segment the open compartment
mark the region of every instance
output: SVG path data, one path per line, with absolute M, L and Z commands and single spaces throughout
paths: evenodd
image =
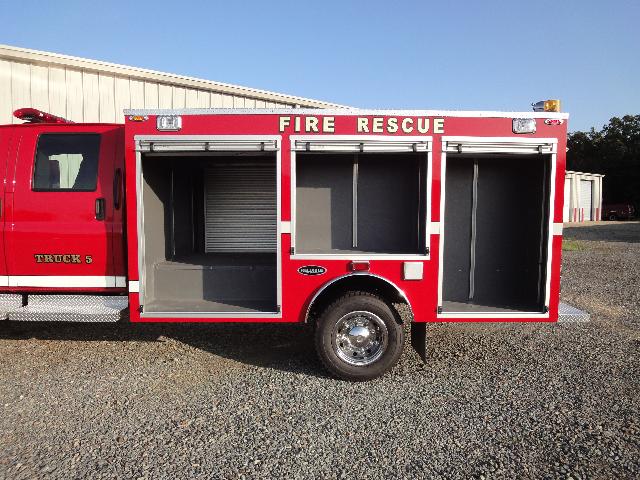
M 277 201 L 276 154 L 272 153 L 200 153 L 142 154 L 142 190 L 141 215 L 143 228 L 142 257 L 142 303 L 144 313 L 206 313 L 245 314 L 277 312 Z
M 427 152 L 366 153 L 338 152 L 317 153 L 297 152 L 295 164 L 295 196 L 296 200 L 295 217 L 295 254 L 338 255 L 342 254 L 357 255 L 395 254 L 422 255 L 427 254 L 425 236 L 426 220 Z
M 479 155 L 461 154 L 448 154 L 446 158 L 443 252 L 442 313 L 543 313 L 545 309 L 548 244 L 550 169 L 552 155 L 536 154 L 483 154 Z

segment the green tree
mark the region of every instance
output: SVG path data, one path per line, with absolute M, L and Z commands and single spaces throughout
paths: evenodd
M 640 115 L 626 115 L 621 118 L 614 117 L 599 131 L 592 128 L 588 133 L 579 131 L 568 134 L 567 168 L 571 170 L 605 174 L 603 191 L 604 203 L 634 203 L 636 211 L 640 211 Z

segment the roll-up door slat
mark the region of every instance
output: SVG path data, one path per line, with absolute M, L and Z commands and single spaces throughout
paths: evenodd
M 431 150 L 431 140 L 413 140 L 401 141 L 382 139 L 347 140 L 339 139 L 315 139 L 313 140 L 296 140 L 294 148 L 297 151 L 320 152 L 328 151 L 335 152 L 364 152 L 368 153 L 377 152 L 426 152 Z
M 448 141 L 446 144 L 446 153 L 501 153 L 524 154 L 547 154 L 554 153 L 554 144 L 548 143 L 524 142 L 520 143 L 516 142 L 484 142 L 480 140 L 476 141 Z
M 245 151 L 275 151 L 279 149 L 276 140 L 263 140 L 230 139 L 212 140 L 188 138 L 182 138 L 178 139 L 148 139 L 137 141 L 137 150 L 144 152 L 187 152 L 198 151 L 203 152 L 207 151 L 216 152 Z
M 205 179 L 205 199 L 206 205 L 205 228 L 205 249 L 206 253 L 223 252 L 276 252 L 276 188 L 275 165 L 271 163 L 264 164 L 228 165 L 214 165 L 206 170 Z

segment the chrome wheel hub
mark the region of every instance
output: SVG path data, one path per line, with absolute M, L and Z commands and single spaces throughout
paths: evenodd
M 382 356 L 387 347 L 388 335 L 386 326 L 380 317 L 370 312 L 364 311 L 354 311 L 344 316 L 337 321 L 333 331 L 334 349 L 339 358 L 349 364 L 361 366 L 373 363 Z

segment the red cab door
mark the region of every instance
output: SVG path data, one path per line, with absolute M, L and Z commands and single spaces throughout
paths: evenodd
M 21 290 L 74 291 L 113 291 L 124 287 L 122 224 L 121 159 L 117 158 L 121 150 L 122 127 L 111 125 L 34 125 L 22 129 L 15 165 L 11 175 L 13 181 L 7 185 L 7 195 L 11 217 L 5 228 L 6 251 L 9 286 Z
M 5 248 L 4 239 L 6 214 L 5 211 L 6 202 L 5 195 L 5 190 L 7 183 L 7 171 L 9 165 L 13 165 L 13 160 L 15 155 L 15 151 L 13 139 L 14 128 L 9 126 L 3 126 L 0 130 L 0 199 L 0 289 L 4 289 L 9 286 L 5 256 Z

